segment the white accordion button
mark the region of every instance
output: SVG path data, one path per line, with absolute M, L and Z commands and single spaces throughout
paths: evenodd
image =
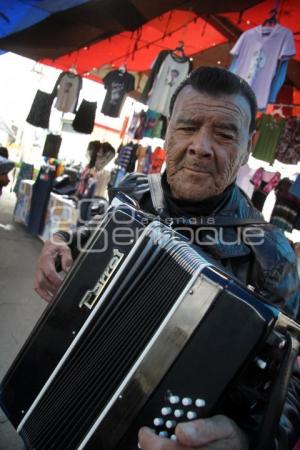
M 184 415 L 184 411 L 179 409 L 176 409 L 174 412 L 174 416 L 177 418 L 179 418 L 183 416 Z
M 171 404 L 175 404 L 179 403 L 180 399 L 179 396 L 171 395 L 173 396 L 170 396 L 169 400 Z
M 172 435 L 171 435 L 170 439 L 174 441 L 178 440 L 177 439 L 175 434 L 174 434 Z
M 169 436 L 167 431 L 161 431 L 160 433 L 159 431 L 159 436 L 162 437 L 166 437 L 167 438 Z
M 205 400 L 201 399 L 196 399 L 195 403 L 196 407 L 204 407 L 206 404 Z
M 190 398 L 186 398 L 186 397 L 182 399 L 182 403 L 184 406 L 188 406 L 192 404 L 192 399 Z
M 263 370 L 265 369 L 267 365 L 266 361 L 263 360 L 259 358 L 257 358 L 256 361 L 257 366 L 261 369 Z
M 176 426 L 176 422 L 172 420 L 168 420 L 167 422 L 166 420 L 166 428 L 171 429 L 169 428 L 174 428 Z
M 188 411 L 186 415 L 189 420 L 192 420 L 197 418 L 197 416 L 196 412 L 192 411 Z
M 164 424 L 164 420 L 161 418 L 156 418 L 153 420 L 153 424 L 156 426 L 160 426 Z
M 161 414 L 165 416 L 171 414 L 172 410 L 170 407 L 163 407 L 161 410 Z

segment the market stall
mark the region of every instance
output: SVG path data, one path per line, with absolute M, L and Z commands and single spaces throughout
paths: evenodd
M 76 49 L 63 50 L 63 40 L 69 38 L 75 17 L 79 28 L 86 31 L 81 16 L 96 11 L 96 5 L 82 4 L 72 9 L 72 14 L 64 11 L 21 31 L 0 39 L 0 47 L 39 59 L 41 63 L 62 70 L 37 89 L 26 115 L 26 127 L 42 134 L 41 147 L 43 159 L 38 162 L 38 170 L 50 158 L 56 158 L 65 168 L 76 171 L 77 177 L 73 194 L 78 188 L 81 195 L 93 196 L 90 184 L 97 183 L 102 186 L 94 191 L 107 199 L 107 188 L 117 186 L 125 175 L 132 172 L 158 173 L 163 171 L 165 158 L 164 141 L 171 97 L 182 80 L 196 67 L 207 64 L 226 67 L 246 80 L 254 88 L 260 110 L 257 120 L 257 137 L 248 166 L 239 177 L 248 195 L 269 221 L 278 212 L 277 197 L 283 180 L 287 178 L 292 185 L 296 181 L 300 158 L 298 144 L 300 103 L 299 60 L 298 17 L 300 13 L 300 4 L 295 0 L 280 1 L 267 0 L 263 1 L 225 2 L 221 5 L 214 2 L 206 6 L 192 0 L 188 6 L 170 2 L 169 6 L 154 4 L 151 13 L 142 0 L 134 5 L 129 1 L 124 5 L 123 16 L 116 18 L 119 24 L 110 28 L 110 36 L 106 38 L 102 34 L 115 8 L 103 9 L 102 29 L 98 23 L 97 38 L 92 34 L 83 42 L 81 33 L 77 35 Z M 112 143 L 117 152 L 116 157 L 108 165 L 97 170 L 90 166 L 84 148 L 92 140 Z M 66 28 L 60 35 L 61 46 L 48 48 L 22 46 L 21 41 L 31 42 L 36 34 L 57 39 L 50 31 L 56 20 L 65 20 Z M 26 184 L 21 184 L 16 211 L 28 210 L 29 199 L 22 190 L 30 189 Z M 284 232 L 295 242 L 299 237 L 291 224 L 284 228 Z M 71 204 L 70 193 L 62 192 L 61 199 Z M 99 83 L 97 92 L 90 87 L 90 79 Z M 44 213 L 45 223 L 49 214 Z M 131 15 L 130 24 L 125 21 Z M 79 141 L 82 153 L 78 153 Z

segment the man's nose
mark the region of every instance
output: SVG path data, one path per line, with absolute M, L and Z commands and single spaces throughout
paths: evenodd
M 194 133 L 189 146 L 188 147 L 188 153 L 192 156 L 198 156 L 210 158 L 213 156 L 213 152 L 211 144 L 211 139 L 209 133 L 209 129 L 208 131 L 205 127 L 201 127 L 201 129 L 197 130 L 198 131 Z
M 9 177 L 7 176 L 9 175 L 5 175 L 5 185 L 8 185 L 10 181 Z

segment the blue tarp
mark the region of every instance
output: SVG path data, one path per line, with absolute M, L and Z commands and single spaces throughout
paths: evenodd
M 46 18 L 50 15 L 56 12 L 65 10 L 88 2 L 88 0 L 0 0 L 0 38 L 1 38 L 29 27 Z

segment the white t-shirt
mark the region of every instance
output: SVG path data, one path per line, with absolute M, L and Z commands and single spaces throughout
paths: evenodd
M 69 112 L 74 113 L 78 99 L 80 90 L 82 85 L 82 80 L 80 76 L 73 74 L 69 72 L 65 72 L 60 80 L 58 89 L 57 94 L 57 98 L 55 106 L 56 109 L 65 113 Z
M 238 40 L 232 49 L 231 54 L 237 58 L 233 71 L 248 82 L 256 94 L 259 109 L 263 109 L 267 106 L 272 81 L 276 73 L 277 65 L 280 60 L 288 59 L 295 55 L 296 52 L 293 33 L 289 29 L 277 24 L 273 27 L 268 27 L 258 26 L 243 33 Z
M 169 117 L 169 108 L 171 97 L 181 82 L 185 79 L 189 72 L 190 64 L 188 59 L 183 62 L 178 62 L 170 53 L 165 59 L 162 64 L 153 85 L 151 94 L 148 103 L 150 109 Z

